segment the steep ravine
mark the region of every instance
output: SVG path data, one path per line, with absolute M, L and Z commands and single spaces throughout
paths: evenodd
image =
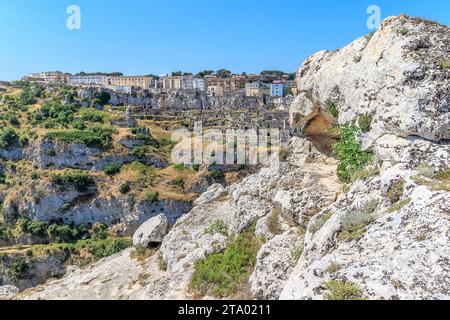
M 195 201 L 192 211 L 180 218 L 163 240 L 160 247 L 141 259 L 130 249 L 19 295 L 18 299 L 170 299 L 224 297 L 210 283 L 200 297 L 197 289 L 193 291 L 192 276 L 198 274 L 199 262 L 231 249 L 237 238 L 249 236 L 260 245 L 252 272 L 227 297 L 238 298 L 283 299 L 450 299 L 450 146 L 447 141 L 450 137 L 450 71 L 448 67 L 450 36 L 450 28 L 426 20 L 402 16 L 387 18 L 376 33 L 359 39 L 342 49 L 331 52 L 322 51 L 307 59 L 298 72 L 298 84 L 302 92 L 291 106 L 292 119 L 308 119 L 315 109 L 311 96 L 320 108 L 320 114 L 334 119 L 331 123 L 340 124 L 341 143 L 355 141 L 374 156 L 361 171 L 353 170 L 346 184 L 341 181 L 345 170 L 355 169 L 336 159 L 318 151 L 310 141 L 301 136 L 291 140 L 288 150 L 283 150 L 280 164 L 274 159 L 257 173 L 228 188 L 215 185 Z M 352 144 L 354 154 L 366 154 Z

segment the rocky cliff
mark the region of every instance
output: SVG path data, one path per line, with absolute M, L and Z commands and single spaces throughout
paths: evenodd
M 162 241 L 159 247 L 153 247 L 141 260 L 132 248 L 38 288 L 21 293 L 19 299 L 159 299 L 200 298 L 317 299 L 450 299 L 450 144 L 450 81 L 449 56 L 450 28 L 422 19 L 401 16 L 386 19 L 376 33 L 359 39 L 341 50 L 319 52 L 308 59 L 299 70 L 299 86 L 302 92 L 291 107 L 293 125 L 298 127 L 300 136 L 292 139 L 288 148 L 273 157 L 271 162 L 259 172 L 230 187 L 215 185 L 194 202 L 193 210 L 179 219 Z M 314 132 L 320 136 L 334 136 L 333 152 L 324 152 L 305 132 Z M 234 280 L 231 284 L 221 276 L 224 272 Z

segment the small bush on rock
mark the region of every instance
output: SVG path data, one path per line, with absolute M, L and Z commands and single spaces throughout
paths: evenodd
M 104 173 L 109 176 L 113 176 L 119 174 L 121 170 L 121 166 L 115 163 L 111 163 L 107 165 L 103 170 Z
M 224 297 L 228 297 L 239 292 L 242 288 L 243 284 L 246 283 L 255 266 L 257 253 L 260 247 L 260 243 L 257 239 L 252 231 L 247 231 L 237 237 L 228 247 L 224 252 L 210 255 L 196 264 L 195 271 L 191 279 L 191 289 L 198 292 L 202 295 L 211 294 L 219 298 Z
M 342 229 L 339 235 L 339 239 L 346 241 L 358 240 L 362 238 L 365 233 L 364 228 L 372 222 L 373 222 L 374 218 L 373 216 L 360 211 L 354 211 L 342 217 L 341 222 Z
M 353 176 L 374 159 L 371 153 L 362 150 L 354 135 L 358 129 L 354 126 L 345 126 L 341 128 L 341 136 L 339 141 L 332 146 L 333 152 L 338 156 L 340 161 L 338 167 L 337 173 L 341 180 L 345 182 L 351 182 Z
M 72 171 L 68 170 L 63 173 L 59 174 L 54 174 L 51 178 L 51 182 L 56 185 L 62 188 L 66 188 L 73 187 L 78 191 L 82 192 L 87 190 L 88 187 L 95 185 L 95 182 L 92 177 L 85 173 L 81 171 Z
M 403 195 L 404 191 L 405 182 L 403 179 L 399 179 L 401 180 L 398 180 L 389 187 L 387 191 L 387 197 L 391 202 L 392 203 L 396 203 L 400 200 Z
M 228 236 L 228 227 L 223 220 L 219 220 L 215 222 L 215 223 L 205 230 L 205 233 L 210 235 L 219 234 L 223 235 L 224 236 Z
M 332 280 L 323 284 L 328 292 L 324 296 L 324 300 L 363 300 L 363 296 L 362 291 L 357 284 L 352 282 L 340 280 Z
M 130 192 L 131 188 L 129 184 L 129 183 L 126 182 L 126 183 L 121 184 L 119 188 L 119 191 L 123 194 L 128 194 L 126 193 Z
M 152 192 L 147 192 L 144 196 L 144 201 L 149 203 L 153 203 L 157 201 L 159 196 L 158 192 L 156 192 L 150 191 Z
M 361 131 L 366 133 L 370 131 L 371 130 L 372 118 L 371 116 L 366 116 L 364 115 L 359 117 L 358 123 L 361 130 Z
M 338 118 L 339 116 L 339 112 L 335 104 L 334 103 L 330 103 L 328 107 L 328 110 L 331 115 L 335 118 Z

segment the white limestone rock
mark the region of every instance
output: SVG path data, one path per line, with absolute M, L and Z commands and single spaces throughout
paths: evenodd
M 372 129 L 365 137 L 364 145 L 369 146 L 378 138 L 386 134 L 402 137 L 417 136 L 436 141 L 450 138 L 450 84 L 450 69 L 442 67 L 439 62 L 449 58 L 449 46 L 450 28 L 436 23 L 423 21 L 405 16 L 386 18 L 379 29 L 373 36 L 362 37 L 340 50 L 319 52 L 307 59 L 298 72 L 298 89 L 311 91 L 314 101 L 325 109 L 333 102 L 339 111 L 339 122 L 342 124 L 357 120 L 364 115 L 373 116 Z M 309 111 L 302 94 L 293 104 L 292 112 Z
M 139 248 L 147 248 L 152 243 L 161 243 L 164 237 L 167 233 L 169 228 L 169 222 L 167 218 L 163 213 L 157 216 L 150 219 L 138 228 L 138 229 L 133 236 L 133 243 L 134 247 Z
M 0 300 L 10 300 L 14 298 L 18 293 L 19 295 L 19 290 L 17 287 L 9 285 L 5 285 L 7 286 L 0 286 Z
M 305 239 L 304 251 L 301 258 L 282 291 L 281 299 L 323 299 L 325 294 L 324 285 L 329 280 L 344 280 L 356 283 L 362 290 L 364 297 L 371 299 L 450 299 L 450 270 L 448 261 L 450 242 L 450 228 L 448 223 L 450 215 L 450 192 L 419 184 L 414 178 L 419 172 L 418 163 L 426 163 L 436 168 L 450 168 L 449 144 L 437 144 L 419 139 L 413 142 L 406 148 L 401 162 L 387 169 L 378 176 L 355 182 L 347 193 L 340 196 L 336 202 L 323 210 L 310 221 Z M 342 217 L 355 212 L 369 210 L 368 204 L 372 207 L 373 222 L 368 224 L 363 230 L 362 238 L 346 242 L 339 237 L 342 227 Z M 395 203 L 387 197 L 387 192 L 394 183 L 404 180 L 399 202 Z
M 278 299 L 285 282 L 296 265 L 301 253 L 303 249 L 303 237 L 296 228 L 292 228 L 282 234 L 274 237 L 274 238 L 262 246 L 258 253 L 256 266 L 249 280 L 252 294 L 256 299 L 273 300 Z

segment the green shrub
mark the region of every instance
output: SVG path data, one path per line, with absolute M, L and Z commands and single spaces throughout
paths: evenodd
M 180 171 L 185 169 L 185 165 L 183 164 L 174 164 L 173 167 L 175 170 L 179 170 Z
M 18 280 L 27 278 L 28 274 L 29 271 L 32 266 L 32 262 L 26 259 L 25 257 L 21 256 L 16 256 L 18 257 L 14 257 L 8 270 L 8 271 L 13 279 Z
M 10 232 L 9 232 L 8 228 L 2 225 L 0 225 L 0 240 L 8 240 L 10 236 Z
M 400 210 L 411 202 L 411 199 L 409 198 L 402 201 L 400 201 L 391 206 L 388 210 L 389 213 L 392 213 Z
M 158 192 L 150 191 L 152 192 L 147 192 L 144 196 L 144 201 L 149 203 L 153 203 L 157 201 L 158 201 L 159 196 Z
M 80 121 L 77 121 L 73 123 L 73 128 L 79 130 L 85 130 L 87 128 L 85 124 L 84 123 Z
M 96 185 L 92 177 L 85 173 L 81 171 L 65 171 L 64 173 L 58 174 L 54 174 L 50 179 L 53 184 L 58 186 L 64 189 L 68 188 L 73 187 L 78 191 L 82 192 L 87 190 L 88 187 Z
M 54 100 L 45 103 L 42 107 L 35 111 L 30 115 L 29 120 L 34 124 L 45 122 L 66 126 L 74 121 L 76 109 L 73 105 L 62 105 L 58 100 Z
M 330 212 L 324 215 L 313 224 L 310 228 L 310 230 L 313 235 L 319 231 L 332 216 L 334 212 Z
M 359 126 L 361 130 L 361 131 L 366 133 L 370 131 L 371 130 L 372 118 L 371 116 L 370 116 L 363 115 L 359 117 L 358 122 Z
M 431 166 L 425 163 L 423 163 L 416 169 L 418 170 L 418 174 L 420 177 L 424 177 L 429 179 L 433 179 L 434 178 L 436 173 L 434 168 Z
M 59 131 L 55 131 L 47 133 L 44 137 L 50 140 L 58 140 L 63 141 L 69 143 L 82 143 L 89 147 L 98 148 L 106 150 L 112 148 L 112 135 L 111 131 L 98 129 L 96 130 L 81 130 L 73 129 L 71 130 Z
M 104 118 L 102 114 L 99 112 L 94 111 L 90 111 L 88 112 L 84 112 L 81 118 L 83 120 L 81 121 L 93 122 L 102 123 L 104 122 Z
M 260 244 L 253 232 L 247 231 L 236 238 L 228 247 L 224 252 L 220 253 L 212 254 L 202 260 L 198 261 L 195 267 L 195 271 L 191 279 L 191 289 L 197 291 L 203 295 L 211 294 L 218 298 L 227 297 L 240 291 L 243 284 L 246 283 L 255 266 L 257 253 L 260 247 Z
M 13 144 L 17 142 L 19 138 L 17 134 L 13 129 L 9 128 L 5 128 L 0 130 L 0 148 L 8 148 L 12 146 Z
M 400 33 L 402 36 L 406 36 L 409 32 L 409 29 L 402 29 L 401 28 Z
M 395 181 L 388 189 L 387 192 L 387 198 L 392 202 L 390 203 L 395 203 L 399 202 L 404 193 L 405 181 L 402 179 Z
M 55 157 L 57 155 L 55 150 L 53 149 L 48 149 L 50 150 L 45 150 L 44 154 L 49 157 Z
M 354 126 L 343 126 L 341 129 L 341 133 L 340 140 L 333 145 L 332 148 L 333 152 L 338 155 L 340 161 L 338 166 L 337 173 L 340 179 L 346 182 L 350 182 L 356 173 L 373 160 L 373 155 L 370 153 L 362 150 L 356 139 L 355 134 L 358 129 Z
M 439 170 L 436 174 L 435 178 L 440 181 L 449 181 L 450 179 L 450 167 L 449 169 L 445 169 Z
M 82 240 L 71 246 L 72 250 L 77 251 L 85 250 L 94 256 L 95 259 L 98 260 L 103 258 L 108 257 L 122 251 L 132 246 L 132 240 L 127 238 L 109 238 L 102 240 Z
M 339 234 L 339 239 L 345 241 L 359 240 L 364 236 L 365 232 L 364 228 L 368 225 L 374 221 L 374 217 L 365 213 L 361 211 L 354 211 L 342 217 L 341 222 L 341 227 L 342 225 L 341 231 Z
M 132 149 L 131 154 L 132 156 L 137 158 L 140 159 L 144 158 L 146 156 L 147 152 L 145 147 L 136 147 Z
M 198 172 L 200 169 L 200 165 L 198 164 L 193 164 L 192 167 L 193 170 Z
M 338 118 L 339 116 L 339 112 L 336 106 L 332 101 L 328 106 L 328 110 L 329 112 L 334 118 Z
M 131 188 L 128 182 L 124 182 L 126 183 L 122 183 L 119 187 L 119 191 L 123 194 L 128 194 L 126 193 L 130 192 Z
M 6 177 L 4 173 L 2 172 L 0 172 L 0 184 L 6 184 Z
M 450 69 L 450 61 L 443 59 L 442 59 L 438 61 L 438 65 L 442 68 L 445 69 Z
M 66 225 L 63 225 L 53 224 L 48 227 L 47 231 L 50 238 L 52 242 L 57 243 L 70 243 L 75 241 L 76 240 L 76 236 L 74 235 L 73 231 L 70 226 Z
M 107 239 L 108 235 L 108 226 L 104 224 L 98 222 L 94 224 L 92 228 L 92 239 L 97 240 L 103 240 Z
M 291 251 L 291 263 L 290 261 L 291 267 L 295 267 L 298 263 L 299 260 L 302 255 L 304 250 L 303 246 L 299 246 L 295 248 Z
M 18 223 L 22 231 L 22 232 L 33 235 L 42 236 L 46 236 L 47 232 L 48 224 L 47 222 L 37 221 L 33 221 L 25 219 L 19 219 Z
M 210 176 L 215 179 L 223 179 L 225 175 L 224 175 L 223 171 L 219 170 L 213 170 L 211 171 L 210 172 Z
M 119 174 L 121 170 L 121 166 L 115 163 L 111 163 L 107 165 L 103 170 L 104 173 L 109 176 L 113 176 Z
M 174 185 L 175 185 L 181 188 L 184 188 L 185 187 L 185 183 L 183 179 L 181 178 L 177 178 L 173 181 Z
M 362 291 L 357 284 L 352 282 L 340 280 L 332 280 L 323 284 L 328 292 L 324 296 L 324 300 L 363 300 L 363 296 Z
M 21 135 L 19 138 L 19 144 L 23 147 L 27 146 L 29 143 L 29 137 L 26 135 Z
M 223 235 L 224 236 L 228 236 L 228 227 L 223 220 L 219 220 L 205 230 L 205 233 L 210 235 L 219 234 Z

